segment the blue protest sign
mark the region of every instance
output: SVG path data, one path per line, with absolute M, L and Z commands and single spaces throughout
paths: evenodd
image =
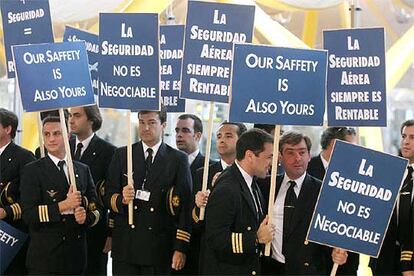
M 234 44 L 233 76 L 231 84 L 230 121 L 254 123 L 297 125 L 322 125 L 323 121 L 327 55 L 326 51 L 274 47 L 262 45 L 242 44 Z
M 381 247 L 402 182 L 403 175 L 408 161 L 402 158 L 379 152 L 337 140 L 333 151 L 310 226 L 307 239 L 314 242 L 344 249 L 355 252 L 377 257 Z
M 101 54 L 99 64 L 99 104 L 101 107 L 136 110 L 160 110 L 160 93 L 159 89 L 160 77 L 159 42 L 159 29 L 158 14 L 144 13 L 140 14 L 128 13 L 124 14 L 120 13 L 100 13 L 100 34 L 99 32 Z
M 185 112 L 185 100 L 178 97 L 181 87 L 180 82 L 180 78 L 183 54 L 184 25 L 164 25 L 160 27 L 160 47 L 161 69 L 161 100 L 167 112 Z
M 68 26 L 66 26 L 63 38 L 63 41 L 85 41 L 87 54 L 88 54 L 89 68 L 90 73 L 92 82 L 92 87 L 96 96 L 98 93 L 98 70 L 99 48 L 99 36 L 85 31 Z
M 253 29 L 254 15 L 255 10 L 254 6 L 188 1 L 183 63 L 181 78 L 182 89 L 179 95 L 184 98 L 228 103 L 230 90 L 229 87 L 231 76 L 232 50 L 233 43 L 239 42 L 240 43 L 251 42 Z
M 51 20 L 49 4 L 48 0 L 22 0 L 18 1 L 14 0 L 0 0 L 4 36 L 4 40 L 7 64 L 7 68 L 8 78 L 13 78 L 15 75 L 15 67 L 13 62 L 13 58 L 10 46 L 17 45 L 54 42 Z
M 370 29 L 351 29 L 324 31 L 324 48 L 329 51 L 328 68 L 327 95 L 327 104 L 328 126 L 387 126 L 386 98 L 385 57 L 384 28 L 372 28 Z
M 38 111 L 94 104 L 94 98 L 88 66 L 88 59 L 86 51 L 85 42 L 64 42 L 60 43 L 52 43 L 14 46 L 12 47 L 16 69 L 16 73 L 24 111 L 29 112 L 34 111 Z
M 23 245 L 28 236 L 27 234 L 11 226 L 2 220 L 0 220 L 0 275 L 2 275 L 15 256 Z

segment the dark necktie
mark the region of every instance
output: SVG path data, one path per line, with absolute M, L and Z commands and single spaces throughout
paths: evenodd
M 62 160 L 58 162 L 58 164 L 59 170 L 61 174 L 64 178 L 65 179 L 67 184 L 69 185 L 67 177 L 64 170 L 65 160 Z
M 254 198 L 255 203 L 257 208 L 257 214 L 259 222 L 262 218 L 264 214 L 263 211 L 261 204 L 261 202 L 258 189 L 257 183 L 253 179 L 252 186 L 251 185 Z
M 81 156 L 81 151 L 83 147 L 83 144 L 82 143 L 78 143 L 77 146 L 76 151 L 74 156 L 74 160 L 78 160 L 76 161 L 80 160 Z
M 297 199 L 296 192 L 295 194 L 294 187 L 296 186 L 296 182 L 294 181 L 289 181 L 288 184 L 290 185 L 287 191 L 284 203 L 283 225 L 283 237 L 282 248 L 282 252 L 285 256 L 285 246 L 287 239 L 287 237 L 290 231 L 291 221 L 294 212 Z
M 413 187 L 413 176 L 412 178 L 413 169 L 410 165 L 407 168 L 407 175 L 403 183 L 403 186 L 400 193 L 399 211 L 398 222 L 399 228 L 398 226 L 400 239 L 401 241 L 402 230 L 410 226 L 409 224 L 411 220 L 411 195 Z
M 148 155 L 146 159 L 145 158 L 146 168 L 147 174 L 150 169 L 152 165 L 153 150 L 150 148 L 149 147 L 146 151 Z

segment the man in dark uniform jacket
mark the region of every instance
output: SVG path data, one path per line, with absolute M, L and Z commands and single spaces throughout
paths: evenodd
M 28 163 L 35 160 L 33 154 L 29 151 L 17 145 L 13 142 L 18 126 L 18 118 L 14 113 L 0 107 L 0 218 L 14 227 L 24 232 L 27 232 L 27 227 L 23 222 L 21 218 L 22 212 L 20 201 L 20 177 L 23 167 Z M 25 262 L 27 247 L 27 243 L 15 257 L 5 272 L 5 275 L 17 274 L 22 275 L 27 273 L 25 266 Z
M 194 188 L 197 168 L 198 169 L 204 166 L 205 156 L 201 154 L 199 147 L 199 143 L 202 137 L 203 129 L 202 121 L 196 115 L 190 114 L 183 114 L 178 117 L 175 129 L 176 135 L 176 145 L 179 150 L 183 151 L 188 155 L 188 159 L 190 166 L 191 175 L 193 184 L 193 192 Z M 198 274 L 200 242 L 193 230 L 189 250 L 184 268 L 177 273 L 181 275 L 194 275 Z
M 115 227 L 113 231 L 112 257 L 114 275 L 168 274 L 171 269 L 178 270 L 182 269 L 185 264 L 186 254 L 190 243 L 191 233 L 191 188 L 192 184 L 187 155 L 169 146 L 162 141 L 163 132 L 166 125 L 166 111 L 140 111 L 138 115 L 139 123 L 139 134 L 141 141 L 132 145 L 133 177 L 134 186 L 127 185 L 127 147 L 117 149 L 110 164 L 105 202 L 115 214 Z M 131 200 L 133 204 L 133 218 L 134 224 L 128 225 L 128 204 Z
M 29 274 L 57 274 L 61 275 L 74 274 L 83 274 L 86 267 L 86 229 L 96 224 L 99 220 L 100 214 L 97 208 L 95 187 L 89 169 L 86 165 L 75 161 L 73 162 L 77 191 L 74 191 L 73 186 L 69 186 L 68 168 L 61 125 L 59 117 L 49 117 L 43 120 L 43 134 L 45 146 L 48 152 L 47 156 L 29 164 L 23 170 L 20 193 L 22 201 L 23 218 L 29 226 L 30 240 L 26 263 Z
M 260 245 L 271 241 L 274 232 L 265 215 L 264 202 L 256 182 L 255 177 L 265 177 L 272 161 L 273 138 L 267 133 L 258 129 L 253 129 L 241 135 L 237 142 L 237 155 L 235 163 L 220 175 L 217 180 L 206 207 L 204 260 L 203 273 L 215 275 L 253 275 L 260 274 Z
M 77 135 L 70 140 L 71 155 L 74 159 L 83 163 L 89 166 L 95 184 L 96 183 L 98 199 L 104 191 L 104 183 L 106 178 L 109 165 L 116 147 L 110 143 L 100 138 L 95 132 L 101 128 L 102 122 L 102 118 L 98 107 L 94 104 L 93 106 L 77 107 L 71 108 L 69 112 L 69 125 L 72 134 Z M 108 223 L 108 212 L 107 208 L 103 206 L 103 202 L 98 200 L 100 209 L 102 210 L 102 215 L 100 220 L 97 225 L 87 231 L 88 257 L 87 268 L 84 274 L 91 275 L 107 275 L 107 267 L 108 253 L 111 248 L 112 237 L 107 225 L 113 226 L 113 221 Z
M 195 200 L 192 212 L 193 225 L 192 244 L 197 246 L 192 252 L 198 252 L 197 255 L 199 269 L 196 273 L 201 272 L 203 264 L 203 257 L 202 257 L 204 242 L 202 238 L 204 231 L 204 225 L 203 221 L 199 219 L 200 209 L 201 206 L 206 206 L 209 194 L 213 186 L 214 179 L 226 168 L 232 164 L 236 158 L 236 144 L 239 137 L 247 130 L 244 124 L 240 123 L 223 122 L 217 131 L 216 138 L 216 150 L 220 157 L 220 160 L 212 163 L 209 166 L 207 185 L 207 192 L 201 192 L 203 178 L 204 168 L 199 168 L 196 173 L 196 177 L 194 181 L 193 199 Z
M 314 209 L 319 193 L 321 182 L 305 172 L 310 158 L 311 141 L 308 137 L 296 132 L 287 132 L 280 138 L 279 145 L 280 159 L 285 170 L 285 174 L 278 177 L 276 182 L 275 203 L 273 209 L 272 220 L 272 224 L 275 228 L 275 234 L 272 241 L 271 248 L 271 257 L 263 257 L 263 274 L 266 275 L 284 274 L 289 275 L 296 275 L 311 274 L 315 275 L 328 274 L 326 262 L 329 257 L 329 248 L 318 244 L 310 243 L 306 240 L 307 233 Z M 336 249 L 332 251 L 332 260 L 339 264 L 345 263 L 347 254 L 344 250 Z M 261 188 L 267 203 L 268 202 L 270 187 L 261 185 Z
M 330 158 L 334 145 L 336 139 L 349 142 L 350 143 L 356 143 L 356 132 L 354 128 L 346 127 L 331 127 L 324 130 L 321 136 L 320 143 L 322 150 L 317 156 L 312 157 L 308 165 L 307 172 L 311 175 L 320 180 L 323 181 L 325 174 Z M 344 265 L 338 267 L 337 275 L 347 275 L 356 274 L 358 268 L 359 262 L 359 254 L 351 252 L 348 252 L 348 256 L 347 261 Z M 328 269 L 332 268 L 333 264 L 329 258 L 327 262 Z
M 413 201 L 413 177 L 414 155 L 414 120 L 407 120 L 402 125 L 400 129 L 401 137 L 401 155 L 409 160 L 409 165 L 405 171 L 403 184 L 389 225 L 384 239 L 378 259 L 372 258 L 370 266 L 371 266 L 374 274 L 379 275 L 409 275 L 413 275 L 414 271 L 413 262 L 413 240 L 412 215 L 413 211 L 412 207 Z

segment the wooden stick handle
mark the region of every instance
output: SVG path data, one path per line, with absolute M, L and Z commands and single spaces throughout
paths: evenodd
M 43 129 L 41 117 L 39 111 L 38 118 L 38 132 L 39 144 L 40 156 L 41 158 L 45 157 L 45 152 L 43 136 L 42 129 Z
M 273 211 L 273 208 L 275 197 L 276 180 L 278 163 L 279 149 L 280 129 L 280 125 L 276 125 L 275 128 L 274 136 L 273 153 L 272 163 L 271 174 L 271 182 L 269 194 L 268 209 L 268 216 L 269 218 L 268 223 L 271 224 Z M 265 256 L 270 256 L 271 242 L 266 244 L 265 249 Z
M 338 264 L 336 263 L 334 263 L 332 269 L 330 273 L 330 276 L 335 276 L 337 272 L 338 266 Z
M 213 130 L 214 107 L 214 102 L 210 102 L 210 106 L 209 117 L 208 126 L 207 139 L 205 156 L 204 165 L 203 175 L 202 190 L 204 193 L 207 189 L 207 187 L 209 168 L 209 163 L 211 147 L 212 134 Z M 200 213 L 199 218 L 200 220 L 204 220 L 205 211 L 205 207 L 202 206 L 200 209 Z
M 127 121 L 128 133 L 127 154 L 127 181 L 128 185 L 134 186 L 132 174 L 132 135 L 131 116 L 131 112 L 129 109 L 127 112 Z M 128 221 L 129 225 L 133 225 L 134 221 L 133 220 L 133 200 L 131 200 L 128 204 Z
M 73 187 L 73 191 L 76 192 L 77 191 L 76 180 L 74 172 L 72 157 L 70 148 L 69 141 L 68 131 L 66 125 L 66 121 L 63 108 L 59 108 L 59 114 L 61 126 L 62 133 L 64 141 L 64 144 L 67 160 L 68 171 L 70 183 Z

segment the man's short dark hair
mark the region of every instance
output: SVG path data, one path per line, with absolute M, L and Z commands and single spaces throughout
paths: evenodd
M 406 120 L 406 121 L 402 123 L 400 130 L 400 134 L 402 134 L 404 128 L 407 127 L 414 126 L 414 120 L 412 119 L 408 120 Z
M 158 114 L 161 124 L 165 123 L 167 119 L 167 115 L 166 111 L 164 107 L 163 108 L 162 106 L 160 111 L 143 110 L 142 110 L 138 112 L 138 120 L 140 115 L 151 113 L 155 113 Z
M 305 141 L 308 152 L 310 152 L 312 144 L 310 139 L 308 136 L 304 135 L 301 133 L 293 131 L 288 131 L 282 135 L 279 141 L 279 152 L 283 154 L 283 146 L 287 144 L 291 145 L 295 145 L 299 144 L 303 140 Z
M 320 142 L 322 149 L 326 149 L 328 147 L 332 140 L 336 139 L 341 140 L 345 140 L 346 135 L 351 135 L 355 136 L 356 132 L 354 128 L 346 127 L 331 127 L 324 130 L 321 136 L 321 140 Z
M 97 106 L 98 105 L 93 105 L 89 106 L 84 106 L 83 108 L 84 110 L 88 120 L 92 122 L 92 131 L 95 132 L 99 130 L 101 128 L 103 120 L 99 109 Z
M 14 139 L 17 131 L 18 123 L 18 118 L 16 114 L 6 109 L 2 108 L 0 108 L 0 122 L 4 128 L 11 126 L 11 130 L 10 135 L 11 139 Z
M 203 127 L 201 119 L 197 116 L 193 114 L 183 114 L 178 117 L 179 121 L 180 120 L 192 119 L 194 123 L 194 132 L 196 133 L 198 132 L 203 133 Z
M 246 126 L 242 123 L 228 122 L 227 121 L 223 122 L 220 126 L 227 125 L 233 125 L 238 127 L 237 134 L 239 138 L 240 138 L 242 134 L 246 132 L 247 130 Z
M 42 126 L 43 128 L 46 123 L 60 123 L 60 117 L 56 116 L 48 116 L 42 120 Z M 66 119 L 65 121 L 66 125 L 66 129 L 68 129 L 68 124 Z
M 273 143 L 273 137 L 266 132 L 260 129 L 253 128 L 248 131 L 244 132 L 239 138 L 236 144 L 236 157 L 239 161 L 244 159 L 247 150 L 252 151 L 257 156 L 264 151 L 264 147 L 265 143 Z
M 50 116 L 59 117 L 59 110 L 48 110 L 50 111 L 46 111 L 40 112 L 40 117 L 42 121 L 47 117 Z M 69 116 L 69 112 L 68 109 L 64 109 L 64 115 L 66 120 L 68 120 Z

